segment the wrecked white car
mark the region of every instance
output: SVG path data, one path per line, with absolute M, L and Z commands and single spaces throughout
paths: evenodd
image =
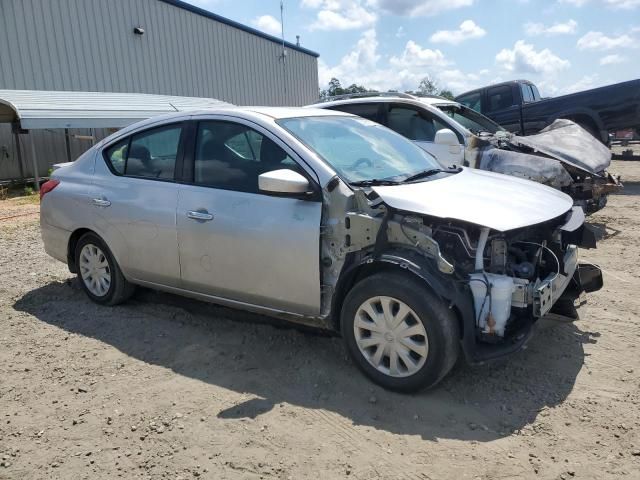
M 127 300 L 140 285 L 341 332 L 355 363 L 373 380 L 386 388 L 407 391 L 433 386 L 447 374 L 461 354 L 473 364 L 516 351 L 525 344 L 537 319 L 556 308 L 571 313 L 576 297 L 603 285 L 599 269 L 578 263 L 577 246 L 594 246 L 593 239 L 583 227 L 584 215 L 564 193 L 533 182 L 467 168 L 443 169 L 431 155 L 391 130 L 363 118 L 326 110 L 247 107 L 175 114 L 134 124 L 99 142 L 72 164 L 55 170 L 41 190 L 41 228 L 46 252 L 70 266 L 90 300 L 110 306 Z
M 608 194 L 622 188 L 619 178 L 610 174 L 607 170 L 611 161 L 611 151 L 580 126 L 570 120 L 557 120 L 537 134 L 523 137 L 511 134 L 494 122 L 481 114 L 459 103 L 439 97 L 419 97 L 397 93 L 379 94 L 375 92 L 334 97 L 314 106 L 355 114 L 383 124 L 415 142 L 422 148 L 431 153 L 445 166 L 462 165 L 528 179 L 559 189 L 572 197 L 575 205 L 583 207 L 585 213 L 590 214 L 604 207 Z

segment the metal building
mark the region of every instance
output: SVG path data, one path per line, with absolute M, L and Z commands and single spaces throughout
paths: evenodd
M 81 91 L 142 93 L 213 98 L 240 105 L 301 105 L 313 102 L 318 96 L 317 53 L 177 0 L 0 0 L 0 89 Z M 19 177 L 15 158 L 16 144 L 24 136 L 12 134 L 11 126 L 0 125 L 0 180 Z M 33 133 L 38 153 L 48 155 L 47 164 L 68 161 L 64 135 L 57 131 Z M 71 130 L 72 156 L 91 146 L 91 142 L 74 139 L 93 134 L 100 138 L 107 133 Z

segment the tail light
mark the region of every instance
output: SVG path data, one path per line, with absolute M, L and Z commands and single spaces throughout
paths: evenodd
M 45 182 L 45 183 L 41 185 L 39 193 L 40 193 L 40 201 L 42 201 L 43 197 L 48 193 L 58 186 L 60 182 L 59 180 L 52 179 Z

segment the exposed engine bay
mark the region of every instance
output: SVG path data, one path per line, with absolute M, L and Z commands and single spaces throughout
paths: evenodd
M 598 211 L 606 205 L 607 194 L 620 190 L 622 186 L 620 179 L 607 171 L 611 161 L 611 151 L 576 123 L 565 119 L 555 121 L 536 135 L 520 136 L 503 131 L 490 134 L 471 137 L 464 161 L 472 167 L 527 179 L 556 188 L 571 196 L 574 200 L 574 205 L 581 206 L 587 214 Z
M 569 299 L 570 305 L 582 292 L 598 290 L 602 285 L 600 270 L 596 267 L 578 264 L 577 245 L 589 248 L 595 247 L 595 237 L 584 229 L 584 212 L 577 206 L 552 220 L 503 232 L 465 222 L 402 211 L 389 206 L 371 189 L 358 189 L 352 192 L 339 181 L 325 192 L 328 208 L 324 213 L 322 240 L 323 315 L 329 316 L 335 300 L 333 293 L 342 289 L 336 285 L 358 268 L 382 261 L 411 271 L 421 277 L 459 313 L 464 323 L 463 350 L 470 361 L 481 361 L 499 355 L 499 345 L 514 349 L 521 345 L 535 320 L 548 313 L 561 298 Z M 476 352 L 483 345 L 487 346 L 481 355 Z

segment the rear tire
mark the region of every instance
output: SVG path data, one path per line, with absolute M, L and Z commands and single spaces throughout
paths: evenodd
M 421 281 L 407 274 L 397 273 L 379 273 L 366 278 L 355 285 L 345 299 L 341 314 L 341 324 L 342 334 L 350 355 L 361 370 L 376 383 L 387 389 L 405 392 L 410 392 L 432 387 L 442 380 L 457 362 L 459 348 L 457 321 L 452 311 Z
M 90 232 L 83 235 L 76 244 L 75 257 L 78 279 L 84 291 L 91 300 L 101 305 L 116 305 L 125 301 L 134 294 L 135 286 L 126 280 L 108 247 L 98 235 Z

